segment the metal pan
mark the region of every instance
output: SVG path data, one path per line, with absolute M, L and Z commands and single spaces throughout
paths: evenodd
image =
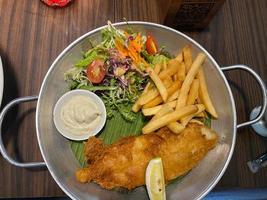
M 167 199 L 201 199 L 213 188 L 223 175 L 228 165 L 233 153 L 236 139 L 236 129 L 258 122 L 263 115 L 266 108 L 266 93 L 263 82 L 256 72 L 244 65 L 237 65 L 220 68 L 216 62 L 208 52 L 200 45 L 189 37 L 180 32 L 164 26 L 157 24 L 145 22 L 127 22 L 136 30 L 153 34 L 160 44 L 166 45 L 171 52 L 175 54 L 185 45 L 191 45 L 194 57 L 199 52 L 204 52 L 207 56 L 204 68 L 211 97 L 215 105 L 219 116 L 218 120 L 212 121 L 212 128 L 216 130 L 220 136 L 219 143 L 192 171 L 179 182 L 171 184 L 167 186 Z M 5 107 L 0 115 L 0 130 L 4 118 L 9 109 L 15 105 L 29 101 L 37 100 L 36 125 L 37 138 L 42 155 L 45 162 L 35 163 L 21 163 L 11 158 L 7 153 L 0 136 L 0 149 L 3 156 L 7 161 L 16 166 L 21 167 L 33 167 L 46 166 L 57 183 L 66 194 L 73 199 L 148 199 L 146 191 L 144 187 L 140 187 L 126 194 L 115 191 L 108 191 L 93 183 L 85 184 L 81 184 L 76 181 L 74 174 L 79 165 L 71 150 L 69 141 L 59 134 L 56 129 L 53 122 L 52 115 L 53 108 L 58 98 L 68 90 L 66 84 L 63 79 L 63 73 L 82 57 L 81 52 L 91 47 L 88 38 L 95 40 L 100 40 L 100 31 L 105 27 L 101 27 L 83 35 L 68 46 L 57 58 L 53 63 L 46 75 L 43 81 L 39 96 L 25 97 L 16 99 L 11 102 Z M 231 70 L 243 70 L 251 74 L 260 86 L 262 94 L 262 108 L 260 113 L 255 119 L 241 124 L 237 124 L 237 117 L 234 99 L 227 80 L 224 75 L 224 71 L 229 71 Z M 114 25 L 122 28 L 126 28 L 126 23 L 118 23 Z

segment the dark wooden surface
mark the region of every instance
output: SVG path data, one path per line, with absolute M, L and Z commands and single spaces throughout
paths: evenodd
M 12 99 L 18 97 L 38 94 L 42 80 L 51 64 L 56 57 L 68 44 L 79 36 L 97 27 L 105 24 L 108 19 L 112 21 L 121 21 L 124 16 L 129 20 L 141 20 L 162 23 L 161 9 L 154 0 L 140 0 L 136 1 L 124 0 L 77 0 L 69 6 L 63 9 L 54 9 L 46 6 L 37 0 L 0 0 L 0 54 L 3 60 L 4 67 L 5 85 L 3 106 Z M 214 57 L 221 66 L 242 63 L 249 65 L 261 75 L 264 81 L 267 81 L 267 0 L 238 0 L 232 1 L 228 0 L 214 18 L 206 29 L 200 32 L 185 32 L 204 46 Z M 244 128 L 238 131 L 236 146 L 232 160 L 226 172 L 215 189 L 234 188 L 246 188 L 267 187 L 267 168 L 261 170 L 256 174 L 252 174 L 246 166 L 246 162 L 256 157 L 267 150 L 267 140 L 257 135 L 249 128 Z M 30 170 L 13 167 L 0 156 L 0 197 L 60 196 L 64 194 L 56 184 L 46 169 L 40 170 Z M 19 159 L 26 161 L 37 161 L 42 160 L 36 139 L 34 122 L 35 110 L 35 103 L 29 103 L 14 109 L 9 115 L 4 126 L 4 140 L 9 153 Z M 231 81 L 233 92 L 236 100 L 239 122 L 247 120 L 251 109 L 256 105 L 260 104 L 260 94 L 258 88 L 252 78 L 245 73 L 237 71 L 226 74 Z

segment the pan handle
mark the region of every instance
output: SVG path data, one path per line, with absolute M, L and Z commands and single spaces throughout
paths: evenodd
M 262 103 L 261 110 L 256 118 L 253 119 L 249 121 L 245 122 L 242 123 L 237 125 L 237 128 L 245 127 L 246 126 L 251 125 L 259 121 L 263 116 L 265 112 L 266 108 L 267 100 L 267 96 L 264 82 L 263 81 L 257 73 L 253 70 L 247 66 L 245 65 L 234 65 L 232 66 L 222 67 L 221 69 L 222 71 L 237 70 L 243 70 L 247 72 L 253 76 L 259 85 L 261 89 L 262 97 Z
M 13 107 L 18 104 L 26 102 L 34 101 L 38 99 L 38 96 L 28 96 L 26 97 L 18 98 L 13 100 L 5 106 L 0 114 L 0 151 L 4 158 L 11 164 L 18 167 L 27 168 L 43 167 L 46 166 L 45 162 L 32 162 L 22 163 L 18 161 L 15 160 L 9 156 L 4 146 L 2 138 L 2 126 L 4 118 L 8 111 Z

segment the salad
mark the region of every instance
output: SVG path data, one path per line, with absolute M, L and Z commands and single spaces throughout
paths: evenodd
M 102 30 L 102 37 L 100 43 L 95 44 L 95 41 L 90 41 L 92 48 L 83 53 L 83 59 L 79 60 L 71 69 L 65 72 L 64 76 L 71 90 L 76 89 L 83 89 L 95 92 L 98 95 L 102 98 L 106 107 L 108 119 L 114 117 L 114 112 L 119 112 L 124 119 L 131 122 L 135 120 L 137 116 L 137 114 L 131 111 L 132 106 L 136 101 L 146 85 L 149 81 L 149 77 L 145 70 L 148 65 L 152 67 L 156 64 L 160 64 L 167 61 L 173 57 L 163 47 L 159 48 L 156 41 L 152 35 L 143 35 L 140 33 L 133 32 L 130 25 L 127 30 L 121 30 L 116 28 L 108 21 L 108 26 Z

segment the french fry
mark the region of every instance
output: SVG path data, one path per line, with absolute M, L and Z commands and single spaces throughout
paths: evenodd
M 134 104 L 132 107 L 132 110 L 133 112 L 137 112 L 142 108 L 142 104 L 141 106 L 138 100 L 140 99 L 138 99 Z M 139 98 L 142 96 L 150 90 L 152 90 L 150 89 L 154 86 L 150 83 L 152 82 L 148 82 Z
M 170 102 L 178 98 L 179 94 L 179 90 L 175 91 L 172 95 L 169 96 L 171 97 L 168 97 L 167 102 Z
M 149 102 L 145 104 L 143 108 L 148 108 L 156 106 L 163 102 L 163 100 L 161 96 L 158 96 Z M 180 88 L 181 84 L 181 82 L 179 81 L 175 81 L 172 85 L 171 87 L 167 88 L 168 97 L 169 96 L 170 96 L 176 91 Z
M 204 61 L 206 56 L 202 53 L 199 53 L 195 60 L 194 61 L 182 85 L 179 96 L 176 107 L 176 110 L 180 108 L 185 106 L 186 105 L 187 97 L 188 93 L 190 89 L 190 87 L 194 79 L 198 72 L 200 67 Z
M 154 88 L 153 86 L 153 88 L 146 92 L 147 93 L 142 93 L 142 94 L 137 101 L 141 106 L 147 103 L 155 98 L 159 95 L 159 93 L 157 89 L 158 88 Z M 163 80 L 163 83 L 166 88 L 170 87 L 173 83 L 168 81 L 168 79 L 164 79 L 166 80 Z
M 156 86 L 164 102 L 166 102 L 166 101 L 168 97 L 167 89 L 166 88 L 162 82 L 162 81 L 152 68 L 148 67 L 147 66 L 146 71 L 149 75 L 151 79 L 152 79 Z
M 182 82 L 177 80 L 178 81 L 173 82 L 171 86 L 167 88 L 168 95 L 170 96 L 171 95 L 180 88 L 181 88 Z
M 199 85 L 199 81 L 198 79 L 194 79 L 191 85 L 191 86 L 187 99 L 186 105 L 193 105 L 195 102 L 198 96 Z
M 197 78 L 198 78 L 200 83 L 199 90 L 199 95 L 201 102 L 205 105 L 207 112 L 209 112 L 214 118 L 218 118 L 217 112 L 216 111 L 210 98 L 208 91 L 204 74 L 202 67 L 201 67 L 198 73 Z
M 148 108 L 143 108 L 142 110 L 142 114 L 143 112 L 144 116 L 149 116 L 154 115 L 161 109 L 163 105 L 166 105 L 164 104 L 160 105 L 154 107 Z M 176 104 L 176 101 L 172 101 L 172 102 L 165 103 L 168 105 L 172 108 L 175 108 Z
M 142 94 L 146 93 L 147 92 L 151 89 L 152 86 L 151 82 L 148 82 L 144 89 Z
M 171 122 L 175 122 L 180 119 L 184 117 L 193 113 L 197 112 L 198 108 L 194 105 L 189 105 L 191 106 L 186 106 L 177 110 L 176 110 L 171 113 L 165 115 L 159 118 L 152 121 L 151 121 L 143 127 L 142 131 L 145 135 L 146 134 L 150 133 L 158 129 L 171 123 Z
M 165 115 L 174 111 L 172 107 L 168 104 L 164 104 L 162 107 L 155 115 L 151 120 L 151 121 L 159 118 Z M 176 126 L 170 126 L 170 130 L 175 133 L 177 134 L 181 132 L 185 127 L 181 125 L 181 124 L 177 122 L 174 122 L 170 124 L 174 124 Z
M 181 63 L 177 72 L 177 76 L 178 80 L 183 81 L 184 81 L 184 80 L 186 76 L 186 67 L 184 62 L 181 62 Z
M 148 91 L 149 92 L 142 94 L 144 95 L 141 95 L 137 101 L 140 105 L 143 105 L 147 103 L 158 96 L 159 94 L 158 90 L 156 88 L 152 88 L 152 89 Z
M 166 85 L 172 85 L 173 83 L 172 79 L 170 78 L 172 77 L 166 77 L 166 78 L 162 80 L 162 81 L 166 88 Z
M 195 119 L 191 119 L 190 122 L 191 123 L 197 123 L 201 125 L 204 125 L 204 123 L 200 121 Z
M 178 67 L 180 64 L 180 62 L 176 61 L 178 60 L 173 59 L 169 61 L 168 64 L 167 69 L 161 71 L 159 75 L 159 78 L 162 80 L 166 78 L 166 77 L 170 77 L 175 74 L 177 73 L 179 67 Z
M 160 71 L 162 66 L 161 64 L 155 64 L 154 70 L 156 74 L 159 74 Z
M 199 95 L 198 96 L 196 100 L 198 104 L 203 104 L 199 97 Z M 197 93 L 199 94 L 199 92 Z
M 197 104 L 196 106 L 198 107 L 198 111 L 197 112 L 192 114 L 185 117 L 180 120 L 182 125 L 185 127 L 191 119 L 197 115 L 198 114 L 204 111 L 205 110 L 205 106 L 202 104 Z
M 134 112 L 138 112 L 142 107 L 138 102 L 137 100 L 132 107 L 132 111 Z
M 167 125 L 167 127 L 173 132 L 177 134 L 178 134 L 182 131 L 183 131 L 185 127 L 181 124 L 177 122 L 173 122 Z
M 143 104 L 143 108 L 150 108 L 158 105 L 162 103 L 163 101 L 162 97 L 161 96 L 157 96 L 157 97 L 153 99 L 144 105 Z
M 137 112 L 141 109 L 142 105 L 141 106 L 138 100 L 137 100 L 132 107 L 132 111 L 135 112 Z M 151 87 L 151 82 L 148 82 L 144 89 L 142 94 L 141 94 L 139 98 L 143 95 L 148 92 L 148 91 Z
M 161 109 L 155 114 L 151 120 L 154 120 L 159 118 L 165 115 L 174 111 L 174 110 L 170 105 L 166 104 L 162 105 Z
M 171 78 L 169 77 L 167 78 L 162 80 L 163 83 L 166 88 L 168 88 L 172 86 L 173 84 L 173 82 Z
M 203 112 L 201 112 L 197 114 L 196 113 L 195 117 L 204 118 L 205 117 L 205 113 Z
M 181 52 L 178 54 L 177 55 L 175 58 L 178 62 L 182 62 L 183 60 L 183 53 Z
M 185 64 L 186 68 L 186 72 L 188 72 L 192 64 L 192 57 L 191 48 L 189 46 L 185 46 L 182 51 Z

